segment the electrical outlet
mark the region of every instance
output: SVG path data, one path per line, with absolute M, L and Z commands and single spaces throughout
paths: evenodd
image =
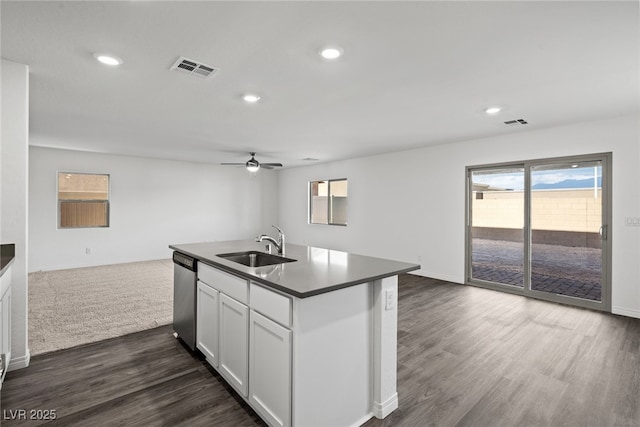
M 90 247 L 87 247 L 85 252 L 86 252 L 87 255 L 89 255 L 93 252 L 92 251 Z
M 393 289 L 387 289 L 385 292 L 385 310 L 388 311 L 393 310 L 395 307 L 395 293 Z

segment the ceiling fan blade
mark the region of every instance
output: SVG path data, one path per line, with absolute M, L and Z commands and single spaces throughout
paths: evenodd
M 249 166 L 267 169 L 272 169 L 278 167 L 283 167 L 283 163 L 259 163 L 255 158 L 255 152 L 250 152 L 251 158 L 247 162 L 243 163 L 220 163 L 220 165 L 243 166 L 249 168 Z

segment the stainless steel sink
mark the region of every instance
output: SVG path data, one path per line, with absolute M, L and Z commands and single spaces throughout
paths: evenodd
M 280 256 L 257 251 L 249 251 L 243 252 L 220 254 L 216 256 L 250 267 L 258 267 L 291 262 L 295 262 L 296 260 Z

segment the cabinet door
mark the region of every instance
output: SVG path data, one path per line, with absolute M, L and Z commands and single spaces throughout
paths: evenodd
M 12 313 L 11 315 L 12 307 L 12 289 L 10 286 L 5 293 L 1 301 L 2 311 L 1 315 L 2 319 L 1 334 L 2 334 L 1 343 L 1 351 L 4 355 L 4 359 L 5 367 L 8 367 L 11 359 L 11 331 Z
M 219 353 L 219 371 L 224 378 L 241 394 L 247 398 L 248 392 L 248 307 L 220 292 L 220 318 Z
M 6 353 L 5 352 L 5 337 L 6 331 L 5 333 L 6 323 L 4 319 L 5 317 L 4 311 L 5 312 L 2 302 L 2 300 L 0 300 L 0 354 Z M 3 367 L 1 366 L 0 366 L 1 369 Z
M 291 348 L 291 331 L 252 310 L 250 314 L 250 379 L 249 387 L 250 393 L 249 400 L 260 415 L 267 420 L 270 425 L 279 426 L 291 426 L 291 373 L 292 369 Z
M 196 347 L 205 355 L 208 362 L 214 367 L 218 368 L 219 328 L 219 292 L 207 285 L 199 281 L 197 285 L 196 336 Z

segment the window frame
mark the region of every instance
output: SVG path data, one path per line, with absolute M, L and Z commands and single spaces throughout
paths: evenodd
M 327 225 L 340 226 L 347 227 L 348 221 L 341 223 L 331 222 L 332 215 L 331 190 L 331 183 L 333 182 L 344 181 L 348 187 L 348 178 L 336 178 L 334 179 L 320 179 L 312 180 L 308 182 L 308 224 L 317 225 Z M 315 183 L 324 183 L 327 182 L 327 222 L 312 222 L 313 205 L 313 201 L 312 186 Z M 348 202 L 348 189 L 347 194 L 345 197 Z
M 110 208 L 111 186 L 111 178 L 110 174 L 104 173 L 58 171 L 56 171 L 56 189 L 57 211 L 57 229 L 62 230 L 78 229 L 101 228 L 110 228 Z M 107 196 L 105 200 L 97 199 L 60 199 L 60 175 L 82 175 L 103 176 L 107 178 Z M 105 205 L 105 225 L 87 225 L 65 226 L 61 226 L 62 216 L 62 206 L 66 203 L 95 203 L 98 202 L 103 202 Z

